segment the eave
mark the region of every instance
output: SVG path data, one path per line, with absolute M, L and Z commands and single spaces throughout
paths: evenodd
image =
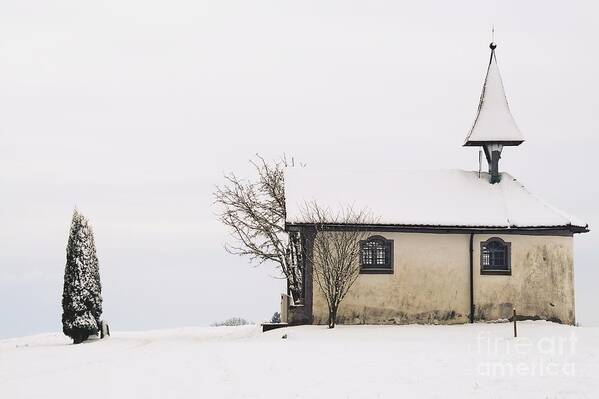
M 487 144 L 500 144 L 504 146 L 517 146 L 523 143 L 525 141 L 523 140 L 508 140 L 486 141 L 488 140 L 482 141 L 471 141 L 469 140 L 463 144 L 464 147 L 469 146 L 483 146 Z
M 588 225 L 584 227 L 571 225 L 555 226 L 532 226 L 528 227 L 512 226 L 460 226 L 456 225 L 452 226 L 424 225 L 386 224 L 326 224 L 320 225 L 322 229 L 329 230 L 357 230 L 387 232 L 431 233 L 440 234 L 508 234 L 531 235 L 546 235 L 569 236 L 578 233 L 585 233 L 590 231 Z M 285 223 L 285 231 L 297 231 L 306 228 L 314 228 L 314 223 Z

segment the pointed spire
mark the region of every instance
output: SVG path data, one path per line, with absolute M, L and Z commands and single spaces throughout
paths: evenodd
M 521 144 L 524 140 L 522 135 L 517 126 L 509 108 L 495 54 L 496 43 L 490 42 L 491 55 L 475 121 L 466 139 L 464 146 L 481 146 L 486 144 L 495 143 L 505 146 L 515 146 Z

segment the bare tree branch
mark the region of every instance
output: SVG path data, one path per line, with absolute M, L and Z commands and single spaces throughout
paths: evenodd
M 225 183 L 221 186 L 217 186 L 214 195 L 216 204 L 220 205 L 219 220 L 230 229 L 232 241 L 224 247 L 231 254 L 249 257 L 251 262 L 259 265 L 269 261 L 274 263 L 282 275 L 288 280 L 291 293 L 295 302 L 301 300 L 303 278 L 301 267 L 301 241 L 297 234 L 289 234 L 284 230 L 286 213 L 285 208 L 284 179 L 284 168 L 296 165 L 294 159 L 290 164 L 284 155 L 279 161 L 270 163 L 257 154 L 255 160 L 250 161 L 257 175 L 257 181 L 240 179 L 233 172 L 225 176 Z
M 366 232 L 355 228 L 355 226 L 373 221 L 371 215 L 363 210 L 355 212 L 351 206 L 343 208 L 336 214 L 314 203 L 310 203 L 305 206 L 303 219 L 313 225 L 316 232 L 314 239 L 312 253 L 308 255 L 312 263 L 315 279 L 327 302 L 329 314 L 329 328 L 335 328 L 338 307 L 358 277 L 360 269 L 360 242 L 366 238 Z M 335 229 L 328 228 L 331 224 L 336 225 Z M 343 228 L 344 224 L 348 228 Z

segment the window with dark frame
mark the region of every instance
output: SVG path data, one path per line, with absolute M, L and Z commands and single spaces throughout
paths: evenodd
M 503 241 L 502 239 L 495 237 L 481 243 L 481 274 L 511 274 L 510 254 L 511 250 L 511 243 Z
M 360 255 L 360 273 L 393 273 L 393 240 L 388 240 L 381 236 L 373 236 L 361 242 Z

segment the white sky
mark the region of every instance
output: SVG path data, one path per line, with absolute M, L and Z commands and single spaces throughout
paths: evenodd
M 270 158 L 285 152 L 313 166 L 356 164 L 404 169 L 477 168 L 477 150 L 460 147 L 474 118 L 489 53 L 490 25 L 496 25 L 497 57 L 514 117 L 527 141 L 521 147 L 505 149 L 501 166 L 547 201 L 599 227 L 597 168 L 599 90 L 596 17 L 598 10 L 594 2 L 503 1 L 493 2 L 302 1 L 298 2 L 262 1 L 2 1 L 0 7 L 0 337 L 60 329 L 60 305 L 67 236 L 73 206 L 77 205 L 95 227 L 103 283 L 105 316 L 116 330 L 206 324 L 235 315 L 261 321 L 278 309 L 282 282 L 268 277 L 275 272 L 268 266 L 252 269 L 244 259 L 225 254 L 222 246 L 228 236 L 215 219 L 211 193 L 226 171 L 248 174 L 247 160 L 257 151 Z M 598 236 L 594 232 L 576 237 L 577 317 L 584 324 L 598 324 Z

